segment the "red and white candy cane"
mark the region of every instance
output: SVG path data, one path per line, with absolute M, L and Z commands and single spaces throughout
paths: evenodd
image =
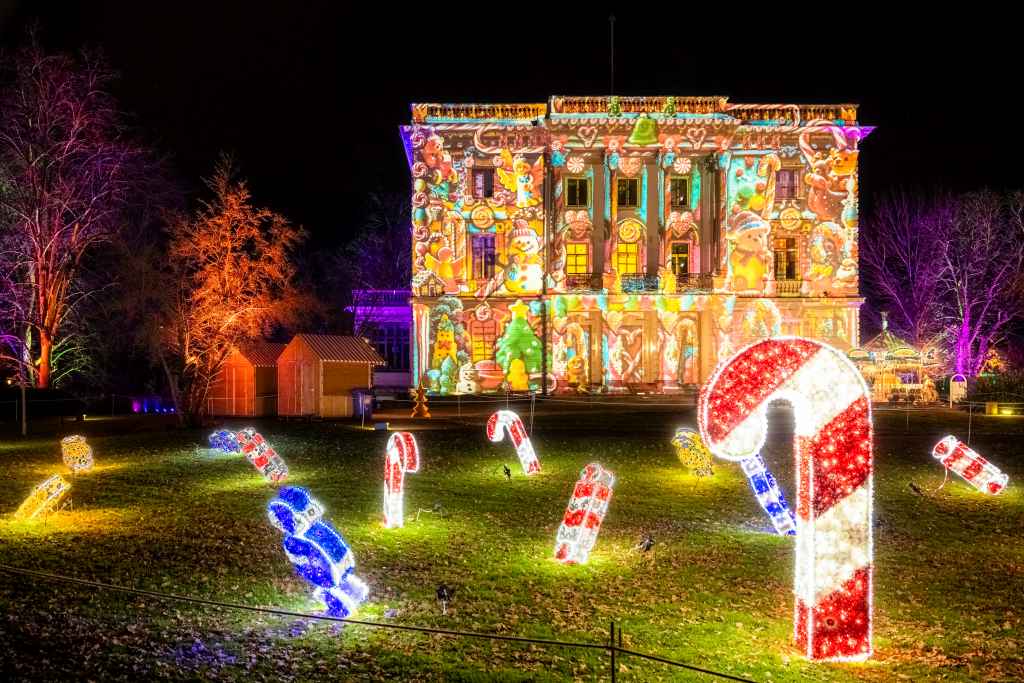
M 794 448 L 797 473 L 797 519 L 795 589 L 795 640 L 809 658 L 817 660 L 852 660 L 868 658 L 872 650 L 872 428 L 869 391 L 860 373 L 843 353 L 821 342 L 797 337 L 777 337 L 752 343 L 716 368 L 698 400 L 698 418 L 704 443 L 717 457 L 740 461 L 760 452 L 767 435 L 767 405 L 775 399 L 791 403 L 795 420 Z
M 956 473 L 981 492 L 995 495 L 1001 493 L 1008 484 L 1008 475 L 1002 472 L 983 457 L 954 436 L 950 435 L 940 440 L 932 450 L 932 455 L 937 459 L 948 469 Z
M 500 410 L 491 415 L 486 425 L 486 432 L 490 441 L 496 443 L 502 441 L 506 429 L 515 447 L 524 472 L 527 476 L 540 471 L 540 465 L 522 420 L 515 412 L 507 410 Z
M 389 528 L 404 527 L 404 473 L 418 472 L 420 461 L 418 447 L 413 435 L 407 432 L 396 432 L 391 435 L 387 443 L 384 476 L 384 527 Z

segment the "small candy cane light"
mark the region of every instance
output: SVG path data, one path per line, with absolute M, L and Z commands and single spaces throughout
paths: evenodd
M 540 465 L 522 420 L 515 412 L 507 410 L 500 410 L 491 415 L 486 425 L 486 432 L 490 441 L 496 443 L 502 441 L 506 430 L 515 447 L 525 475 L 535 474 L 540 471 Z
M 412 434 L 408 432 L 396 432 L 390 436 L 386 448 L 384 479 L 385 488 L 384 497 L 384 527 L 389 528 L 396 528 L 404 526 L 404 474 L 418 472 L 420 461 L 418 447 Z

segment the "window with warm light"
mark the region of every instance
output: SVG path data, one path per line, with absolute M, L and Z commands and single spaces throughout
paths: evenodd
M 797 251 L 795 238 L 774 238 L 773 243 L 775 275 L 776 280 L 795 280 L 797 269 Z
M 689 273 L 689 248 L 690 246 L 688 242 L 675 242 L 671 243 L 670 261 L 669 265 L 671 270 L 676 276 L 685 275 Z
M 615 257 L 615 262 L 616 270 L 619 275 L 635 275 L 639 273 L 638 262 L 638 243 L 629 243 L 621 242 L 616 246 Z
M 639 205 L 639 180 L 635 178 L 618 178 L 616 182 L 617 190 L 617 205 L 621 208 L 637 208 Z
M 566 206 L 570 208 L 588 208 L 590 205 L 590 180 L 587 178 L 567 178 L 565 182 L 565 190 Z
M 566 245 L 566 274 L 571 275 L 580 275 L 589 273 L 589 244 L 580 242 L 571 242 Z
M 669 181 L 670 204 L 672 209 L 689 209 L 689 179 L 682 177 L 672 177 Z

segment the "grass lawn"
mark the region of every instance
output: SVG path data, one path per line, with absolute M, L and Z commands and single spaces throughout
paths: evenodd
M 946 411 L 875 414 L 875 658 L 860 664 L 810 664 L 791 647 L 793 540 L 772 534 L 737 465 L 717 461 L 715 477 L 700 480 L 680 467 L 668 442 L 675 427 L 694 422 L 693 410 L 569 407 L 560 413 L 539 412 L 531 435 L 542 465 L 541 475 L 525 479 L 509 443 L 489 444 L 483 432 L 484 413 L 414 423 L 395 419 L 391 427 L 413 426 L 422 452 L 421 472 L 406 476 L 406 528 L 387 531 L 380 526 L 384 435 L 336 423 L 255 423 L 291 467 L 290 483 L 311 489 L 356 554 L 357 572 L 371 585 L 370 599 L 357 616 L 375 621 L 589 642 L 605 641 L 612 619 L 622 627 L 625 647 L 757 680 L 1024 680 L 1024 542 L 1024 418 L 973 418 L 971 445 L 1010 475 L 1010 488 L 1000 497 L 983 496 L 954 476 L 936 493 L 922 497 L 908 487 L 911 481 L 928 493 L 943 483 L 943 469 L 930 456 L 931 445 L 948 432 L 966 438 L 968 416 Z M 14 521 L 10 515 L 34 484 L 61 470 L 58 437 L 0 441 L 5 484 L 0 491 L 0 563 L 152 590 L 309 612 L 318 610 L 304 581 L 295 576 L 263 511 L 274 491 L 241 456 L 214 454 L 204 446 L 208 430 L 91 436 L 98 467 L 73 480 L 73 507 L 42 520 Z M 608 680 L 608 653 L 435 636 L 183 604 L 0 573 L 0 668 L 12 678 L 195 678 L 303 680 L 320 677 L 411 680 Z M 555 532 L 580 469 L 589 461 L 599 461 L 618 476 L 614 496 L 595 550 L 587 566 L 561 566 L 552 559 Z M 765 458 L 791 499 L 794 492 L 788 411 L 776 410 Z M 712 680 L 697 674 L 629 657 L 620 660 L 619 680 Z M 441 582 L 457 588 L 446 617 L 434 597 Z M 646 532 L 657 541 L 652 554 L 633 549 Z M 415 513 L 440 503 L 445 515 Z M 515 476 L 506 482 L 501 465 L 510 465 Z

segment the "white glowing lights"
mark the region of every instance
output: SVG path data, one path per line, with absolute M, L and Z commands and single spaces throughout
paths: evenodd
M 945 467 L 959 475 L 976 489 L 986 494 L 997 495 L 1005 489 L 1008 483 L 1008 475 L 1002 472 L 979 454 L 954 436 L 950 435 L 940 440 L 932 450 L 933 457 L 940 461 Z
M 555 558 L 564 564 L 585 564 L 596 542 L 602 522 L 607 511 L 615 481 L 614 474 L 597 463 L 590 463 L 583 469 L 574 489 L 556 537 Z
M 386 448 L 384 478 L 385 489 L 384 496 L 384 527 L 395 528 L 404 526 L 404 474 L 419 471 L 420 458 L 417 444 L 412 434 L 407 432 L 396 432 L 390 436 Z
M 87 471 L 92 468 L 94 463 L 92 449 L 87 443 L 84 437 L 79 435 L 73 435 L 61 439 L 62 458 L 64 463 L 76 474 L 80 472 Z
M 872 460 L 870 394 L 861 375 L 843 353 L 818 341 L 793 337 L 778 337 L 755 342 L 718 366 L 699 396 L 698 415 L 703 441 L 716 456 L 740 462 L 759 455 L 767 434 L 767 405 L 780 398 L 792 404 L 795 420 L 794 448 L 797 473 L 797 517 L 795 585 L 795 636 L 798 646 L 813 660 L 861 660 L 871 655 L 872 567 L 871 507 L 872 503 Z
M 296 572 L 314 586 L 314 597 L 324 603 L 328 615 L 342 617 L 349 617 L 367 597 L 368 589 L 365 583 L 354 574 L 355 562 L 352 552 L 338 531 L 328 522 L 322 519 L 323 506 L 304 489 L 297 487 L 283 487 L 268 506 L 268 518 L 272 525 L 284 533 L 283 547 Z
M 506 429 L 514 445 L 523 470 L 526 475 L 531 475 L 540 471 L 540 465 L 522 421 L 515 412 L 507 410 L 500 410 L 491 415 L 486 425 L 486 433 L 491 442 L 497 443 L 502 441 Z
M 36 486 L 15 512 L 15 518 L 22 519 L 32 519 L 41 514 L 52 511 L 57 508 L 60 503 L 68 493 L 71 485 L 58 474 L 53 474 L 40 484 Z

